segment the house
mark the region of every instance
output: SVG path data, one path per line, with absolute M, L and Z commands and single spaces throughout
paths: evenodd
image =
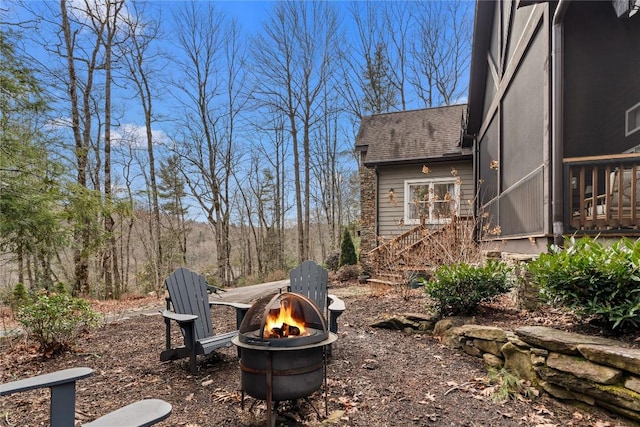
M 450 221 L 452 216 L 471 215 L 474 192 L 472 157 L 472 149 L 461 147 L 461 132 L 467 105 L 452 105 L 442 107 L 372 115 L 363 118 L 356 139 L 356 150 L 360 156 L 360 175 L 361 197 L 360 249 L 362 265 L 367 265 L 367 254 L 384 242 L 405 235 L 418 236 L 409 239 L 412 244 L 429 230 L 437 228 Z
M 478 182 L 478 211 L 485 213 L 500 230 L 500 235 L 482 234 L 479 240 L 488 245 L 499 243 L 503 251 L 534 254 L 546 250 L 549 243 L 561 243 L 566 236 L 598 235 L 611 237 L 640 236 L 640 80 L 640 2 L 636 0 L 590 1 L 570 1 L 508 0 L 504 1 L 477 1 L 476 6 L 467 120 L 462 147 L 473 148 Z

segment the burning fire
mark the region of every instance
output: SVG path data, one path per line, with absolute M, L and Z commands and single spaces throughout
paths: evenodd
M 300 319 L 300 317 L 293 309 L 287 299 L 280 301 L 279 307 L 273 307 L 270 309 L 265 322 L 264 333 L 263 332 L 264 338 L 281 338 L 299 336 L 303 336 L 307 334 L 304 319 Z

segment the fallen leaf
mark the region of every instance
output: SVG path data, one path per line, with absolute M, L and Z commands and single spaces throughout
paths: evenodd
M 534 408 L 536 410 L 538 414 L 542 414 L 553 415 L 553 413 L 544 406 L 542 405 L 536 405 L 538 406 L 533 406 L 533 410 Z
M 204 387 L 208 386 L 212 384 L 213 384 L 214 381 L 211 379 L 209 380 L 204 381 L 200 384 Z
M 342 410 L 337 410 L 331 412 L 325 421 L 325 422 L 333 424 L 337 424 L 344 416 L 346 411 Z

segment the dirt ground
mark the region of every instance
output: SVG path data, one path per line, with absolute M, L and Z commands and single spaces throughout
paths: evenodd
M 487 372 L 481 360 L 446 348 L 430 335 L 408 335 L 400 331 L 372 328 L 371 324 L 388 314 L 425 313 L 425 298 L 420 290 L 413 290 L 408 301 L 393 292 L 375 291 L 355 284 L 334 287 L 332 291 L 344 299 L 347 309 L 339 320 L 339 336 L 327 369 L 328 418 L 324 419 L 324 396 L 321 389 L 310 397 L 313 407 L 305 401 L 281 403 L 276 425 L 293 426 L 573 426 L 630 426 L 629 421 L 597 409 L 570 406 L 543 395 L 533 399 L 522 397 L 498 403 L 488 393 Z M 111 323 L 79 339 L 76 350 L 45 361 L 23 338 L 5 338 L 0 341 L 0 383 L 70 367 L 87 366 L 94 370 L 94 375 L 77 383 L 76 423 L 88 422 L 105 413 L 142 398 L 162 398 L 173 405 L 172 415 L 160 426 L 260 426 L 266 424 L 266 404 L 246 396 L 245 409 L 241 409 L 240 372 L 235 347 L 223 349 L 207 359 L 200 357 L 196 376 L 189 373 L 186 360 L 162 363 L 158 359 L 164 344 L 164 324 L 161 316 L 151 310 L 133 315 L 119 308 Z M 0 398 L 0 426 L 48 426 L 49 391 L 33 391 Z M 476 322 L 513 328 L 518 325 L 533 324 L 583 329 L 570 316 L 549 310 L 537 312 L 519 312 L 502 302 L 482 309 Z M 235 314 L 231 308 L 215 306 L 212 311 L 218 332 L 234 328 Z M 640 344 L 632 336 L 624 338 L 632 345 Z M 323 417 L 317 415 L 313 408 L 317 408 Z

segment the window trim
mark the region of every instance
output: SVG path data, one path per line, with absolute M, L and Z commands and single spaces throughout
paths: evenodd
M 626 109 L 625 116 L 625 137 L 629 136 L 636 132 L 640 131 L 640 102 L 639 102 L 633 106 L 627 110 Z M 632 114 L 636 114 L 636 121 L 634 129 L 630 129 L 630 118 Z
M 404 224 L 407 225 L 420 225 L 420 219 L 409 218 L 409 205 L 413 199 L 411 195 L 410 188 L 413 185 L 423 185 L 427 184 L 431 186 L 437 184 L 454 184 L 454 192 L 453 199 L 455 203 L 455 209 L 454 214 L 459 217 L 460 211 L 460 184 L 457 178 L 442 177 L 444 178 L 411 179 L 404 181 L 404 204 L 403 208 Z M 430 209 L 429 216 L 425 221 L 426 224 L 445 224 L 451 221 L 451 218 L 441 219 L 432 219 L 432 209 Z

